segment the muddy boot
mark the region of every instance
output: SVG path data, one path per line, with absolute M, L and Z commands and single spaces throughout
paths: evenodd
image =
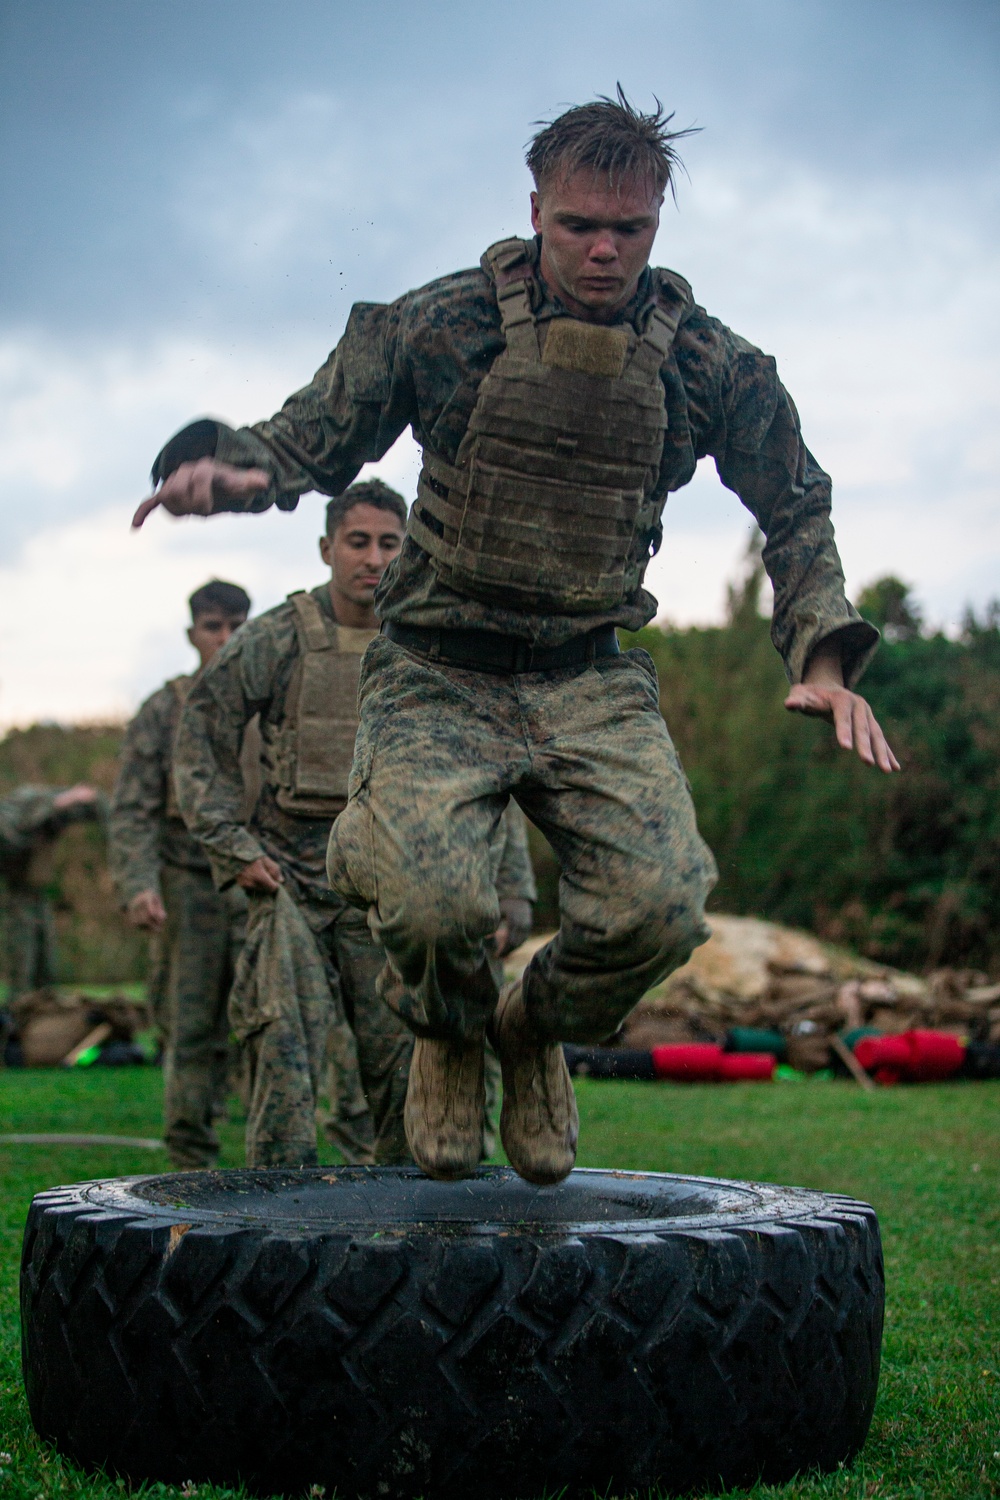
M 454 1180 L 473 1175 L 480 1159 L 484 1110 L 484 1045 L 481 1037 L 471 1042 L 456 1042 L 416 1037 L 412 1056 L 404 1113 L 405 1136 L 415 1163 L 430 1177 L 441 1180 Z
M 560 1044 L 539 1040 L 525 1012 L 520 978 L 503 986 L 491 1028 L 491 1038 L 501 1064 L 504 1089 L 499 1132 L 509 1161 L 520 1176 L 537 1185 L 552 1185 L 564 1179 L 574 1166 L 579 1125 L 574 1089 Z

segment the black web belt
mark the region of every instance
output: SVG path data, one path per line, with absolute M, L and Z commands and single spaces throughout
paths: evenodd
M 500 674 L 553 671 L 587 664 L 595 659 L 617 655 L 619 648 L 615 627 L 611 625 L 602 626 L 556 647 L 539 647 L 521 638 L 475 629 L 440 629 L 402 625 L 391 621 L 382 623 L 381 632 L 405 650 L 462 668 Z

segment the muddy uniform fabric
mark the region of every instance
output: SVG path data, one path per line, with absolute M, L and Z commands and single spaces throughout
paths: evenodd
M 185 676 L 170 681 L 144 701 L 126 731 L 111 809 L 109 859 L 112 874 L 123 908 L 140 892 L 151 889 L 161 896 L 168 916 L 164 928 L 152 937 L 148 1003 L 163 1040 L 164 1136 L 172 1164 L 179 1169 L 210 1166 L 217 1160 L 220 1148 L 213 1121 L 224 1100 L 229 1045 L 228 998 L 246 925 L 246 902 L 241 890 L 221 894 L 216 890 L 206 856 L 183 822 L 172 785 L 173 745 L 182 702 L 194 679 Z
M 344 898 L 369 909 L 372 930 L 390 955 L 380 990 L 414 1029 L 432 1036 L 479 1035 L 498 995 L 485 944 L 500 915 L 489 873 L 489 846 L 503 810 L 512 796 L 549 839 L 561 864 L 561 927 L 524 973 L 525 1005 L 540 1032 L 554 1039 L 594 1041 L 611 1033 L 640 996 L 704 940 L 703 904 L 716 872 L 697 832 L 689 790 L 658 709 L 655 674 L 646 653 L 634 651 L 548 671 L 489 672 L 448 664 L 434 646 L 407 650 L 383 635 L 368 649 L 358 693 L 361 717 L 348 809 L 336 821 L 328 859 L 331 884 Z M 674 330 L 660 367 L 665 425 L 660 462 L 643 493 L 651 514 L 692 477 L 699 458 L 712 455 L 721 479 L 748 507 L 766 537 L 763 559 L 775 590 L 771 634 L 791 681 L 799 681 L 817 644 L 836 636 L 848 683 L 856 682 L 879 637 L 847 601 L 830 518 L 830 481 L 804 445 L 795 408 L 777 377 L 774 361 L 705 313 L 677 273 L 648 269 L 617 321 L 629 344 L 646 338 L 657 311 L 670 317 Z M 488 251 L 478 268 L 450 275 L 387 305 L 357 304 L 340 343 L 315 378 L 269 421 L 236 431 L 215 422 L 197 422 L 173 438 L 155 461 L 156 478 L 205 453 L 273 475 L 267 493 L 227 509 L 293 508 L 305 490 L 339 493 L 411 425 L 430 477 L 462 467 L 466 439 L 480 418 L 480 387 L 507 346 L 496 267 Z M 657 603 L 639 581 L 615 603 L 581 612 L 475 597 L 411 534 L 381 582 L 376 605 L 384 628 L 479 631 L 551 649 L 609 624 L 635 630 L 653 617 Z M 547 325 L 571 316 L 539 275 L 536 243 L 527 291 L 540 348 Z M 557 486 L 561 451 L 554 431 L 547 472 Z M 658 519 L 647 537 L 650 551 L 660 540 Z
M 60 810 L 55 807 L 55 799 L 63 788 L 23 785 L 0 800 L 0 935 L 2 942 L 0 978 L 6 984 L 9 1001 L 25 992 L 55 984 L 57 977 L 57 957 L 50 889 L 54 875 L 53 860 L 56 841 L 63 830 L 73 822 L 99 819 L 103 814 L 102 804 L 80 804 Z
M 510 949 L 516 948 L 530 935 L 537 888 L 529 848 L 527 822 L 518 804 L 510 800 L 502 816 L 491 849 L 491 869 L 501 911 L 508 922 Z M 502 1083 L 499 1058 L 487 1042 L 485 1060 L 485 1105 L 481 1159 L 487 1161 L 496 1151 Z M 504 960 L 487 946 L 487 956 L 498 990 L 504 980 Z
M 331 1066 L 330 1111 L 323 1124 L 328 1138 L 352 1164 L 374 1164 L 374 1131 L 358 1072 L 356 1046 L 350 1031 L 332 1027 L 329 1057 Z M 511 932 L 512 946 L 518 946 L 531 932 L 531 908 L 538 895 L 529 849 L 526 819 L 516 803 L 510 802 L 502 817 L 490 851 L 491 874 L 502 909 L 506 903 L 519 903 Z M 496 1145 L 496 1127 L 501 1095 L 500 1065 L 493 1050 L 487 1043 L 485 1075 L 486 1099 L 482 1153 L 483 1161 L 492 1156 Z M 501 958 L 488 948 L 490 967 L 498 987 L 503 981 L 504 966 Z
M 642 995 L 708 937 L 701 911 L 716 874 L 713 859 L 697 832 L 689 788 L 659 711 L 655 667 L 642 650 L 605 658 L 581 669 L 505 676 L 428 664 L 380 635 L 366 655 L 361 684 L 361 717 L 349 805 L 333 827 L 329 856 L 330 883 L 370 909 L 371 928 L 391 957 L 379 985 L 386 1000 L 418 1034 L 477 1036 L 493 1011 L 498 991 L 484 944 L 501 920 L 489 849 L 511 795 L 550 842 L 560 864 L 561 927 L 555 939 L 534 957 L 525 974 L 525 996 L 541 1033 L 566 1041 L 606 1038 Z
M 249 621 L 214 658 L 190 692 L 179 725 L 174 766 L 178 797 L 190 827 L 206 852 L 219 888 L 229 888 L 245 866 L 266 853 L 278 863 L 285 883 L 278 895 L 251 894 L 246 944 L 238 964 L 230 1010 L 233 1027 L 252 1052 L 253 1080 L 247 1129 L 247 1159 L 254 1165 L 300 1165 L 316 1161 L 316 1114 L 327 1068 L 341 1058 L 348 1072 L 354 1055 L 374 1129 L 371 1148 L 380 1163 L 410 1160 L 401 1124 L 413 1037 L 379 999 L 374 984 L 386 957 L 372 939 L 365 916 L 330 890 L 324 868 L 333 812 L 313 815 L 289 807 L 302 800 L 288 795 L 289 721 L 295 711 L 296 683 L 301 683 L 301 621 L 293 600 Z M 259 712 L 263 746 L 264 784 L 249 824 L 239 822 L 241 790 L 237 755 L 244 724 Z M 310 592 L 329 625 L 336 628 L 326 584 Z M 335 1143 L 349 1159 L 359 1143 L 334 1135 Z

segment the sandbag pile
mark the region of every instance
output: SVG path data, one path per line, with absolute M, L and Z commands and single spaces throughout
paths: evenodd
M 144 1062 L 144 1055 L 135 1040 L 138 1032 L 149 1024 L 145 1008 L 120 995 L 99 999 L 78 994 L 66 994 L 54 989 L 43 989 L 26 993 L 12 1002 L 6 1014 L 8 1019 L 2 1057 L 8 1066 L 46 1067 L 77 1066 L 93 1063 L 111 1066 Z
M 879 965 L 825 945 L 809 935 L 757 919 L 711 915 L 712 936 L 685 965 L 644 998 L 627 1019 L 619 1044 L 633 1048 L 676 1042 L 722 1041 L 734 1027 L 776 1031 L 786 1038 L 788 1063 L 805 1071 L 828 1065 L 830 1036 L 867 1029 L 890 1035 L 917 1030 L 942 1030 L 979 1043 L 1000 1044 L 1000 984 L 990 984 L 985 974 L 943 968 L 924 979 Z
M 825 944 L 810 935 L 759 919 L 710 914 L 711 935 L 686 964 L 644 997 L 627 1018 L 621 1031 L 605 1045 L 637 1054 L 685 1044 L 720 1048 L 725 1052 L 770 1049 L 779 1062 L 809 1073 L 837 1064 L 830 1039 L 840 1035 L 854 1050 L 864 1035 L 939 1031 L 992 1050 L 1000 1045 L 1000 985 L 974 971 L 941 969 L 923 978 L 886 967 Z M 534 938 L 511 956 L 510 972 L 518 972 L 550 934 Z M 772 1041 L 742 1044 L 740 1037 L 753 1031 L 770 1034 Z M 887 1062 L 882 1076 L 887 1082 L 893 1066 Z

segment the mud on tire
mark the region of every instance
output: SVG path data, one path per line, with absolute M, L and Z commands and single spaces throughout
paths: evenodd
M 876 1394 L 883 1310 L 883 1268 L 876 1214 L 866 1204 L 810 1191 L 653 1174 L 577 1171 L 558 1188 L 534 1189 L 503 1168 L 483 1169 L 467 1183 L 434 1184 L 410 1168 L 198 1172 L 114 1180 L 54 1189 L 35 1197 L 25 1230 L 21 1286 L 24 1376 L 37 1431 L 76 1461 L 140 1480 L 242 1482 L 258 1493 L 301 1493 L 316 1483 L 345 1497 L 530 1497 L 560 1489 L 616 1493 L 658 1485 L 667 1491 L 786 1478 L 806 1467 L 832 1468 L 855 1455 L 866 1437 Z

